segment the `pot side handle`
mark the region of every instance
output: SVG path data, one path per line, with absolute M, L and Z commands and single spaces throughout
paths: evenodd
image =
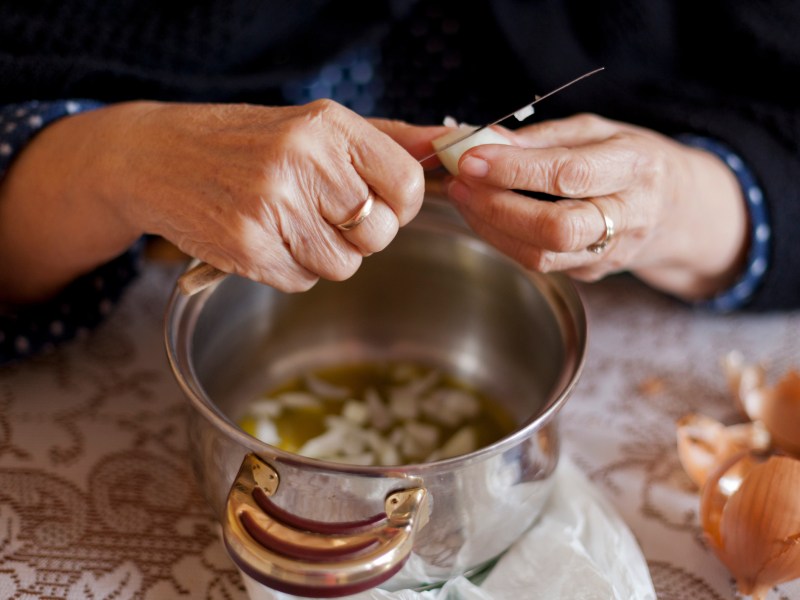
M 400 570 L 410 555 L 416 531 L 424 525 L 426 490 L 418 487 L 392 492 L 386 498 L 383 512 L 361 521 L 345 522 L 323 522 L 300 517 L 276 505 L 271 498 L 279 487 L 279 474 L 267 463 L 252 453 L 246 456 L 228 495 L 226 513 L 223 523 L 223 538 L 228 551 L 237 566 L 249 576 L 271 588 L 290 594 L 319 598 L 337 597 L 357 593 L 374 587 L 387 580 Z

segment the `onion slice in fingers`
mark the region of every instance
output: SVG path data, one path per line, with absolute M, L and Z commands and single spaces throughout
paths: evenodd
M 433 141 L 432 145 L 437 152 L 437 156 L 448 171 L 456 177 L 459 173 L 458 164 L 463 153 L 474 147 L 487 144 L 495 144 L 512 145 L 508 139 L 495 130 L 490 128 L 484 129 L 458 143 L 446 148 L 448 144 L 464 136 L 469 132 L 477 130 L 477 126 L 461 125 Z

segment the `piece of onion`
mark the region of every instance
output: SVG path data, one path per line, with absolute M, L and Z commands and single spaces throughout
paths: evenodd
M 791 370 L 772 388 L 765 391 L 761 408 L 761 418 L 766 428 L 770 433 L 776 445 L 786 451 L 800 457 L 800 375 L 797 371 Z
M 440 458 L 444 459 L 469 453 L 475 450 L 477 446 L 477 436 L 473 427 L 469 426 L 465 426 L 454 433 L 440 449 Z
M 347 419 L 360 426 L 362 426 L 366 424 L 370 417 L 369 409 L 366 404 L 366 403 L 351 399 L 347 401 L 342 409 L 342 416 Z
M 744 451 L 764 451 L 770 446 L 770 437 L 765 428 L 759 423 L 748 423 L 726 426 L 712 418 L 700 414 L 690 413 L 678 420 L 676 429 L 678 456 L 685 471 L 698 487 L 702 487 L 711 472 L 731 457 Z
M 480 404 L 475 396 L 463 390 L 447 388 L 441 388 L 430 393 L 421 407 L 422 413 L 431 421 L 451 427 L 456 427 L 464 421 L 476 416 L 480 410 Z
M 751 420 L 762 422 L 771 435 L 776 446 L 790 453 L 800 456 L 800 373 L 795 370 L 788 370 L 774 386 L 767 385 L 765 369 L 762 365 L 747 365 L 739 352 L 731 352 L 723 359 L 722 364 L 736 403 Z
M 441 162 L 452 175 L 458 175 L 459 171 L 458 167 L 459 161 L 463 153 L 476 146 L 488 144 L 498 144 L 511 145 L 510 141 L 496 130 L 491 128 L 487 128 L 450 147 L 440 151 L 447 144 L 464 136 L 469 132 L 478 129 L 474 126 L 461 125 L 433 141 L 432 144 Z
M 253 403 L 254 409 L 242 419 L 243 427 L 267 443 L 313 458 L 358 465 L 395 465 L 424 460 L 426 456 L 435 455 L 445 432 L 477 418 L 481 409 L 479 397 L 464 389 L 452 387 L 440 371 L 402 363 L 392 366 L 386 388 L 381 391 L 372 386 L 365 388 L 361 397 L 344 387 L 336 385 L 313 373 L 306 374 L 303 379 L 308 390 L 283 391 L 267 399 L 261 398 Z M 473 427 L 463 427 L 451 436 L 438 453 L 443 458 L 471 452 L 477 447 L 477 435 Z M 297 432 L 297 439 L 292 439 L 292 420 L 313 419 L 310 429 L 316 433 L 322 424 L 321 434 L 308 438 Z M 279 436 L 279 429 L 285 429 L 286 440 Z
M 720 361 L 736 406 L 742 414 L 751 420 L 759 420 L 761 405 L 760 392 L 765 386 L 766 375 L 764 366 L 760 364 L 745 364 L 743 355 L 737 351 L 731 351 Z
M 710 476 L 703 490 L 701 500 L 701 521 L 707 542 L 733 575 L 742 594 L 751 595 L 756 600 L 763 600 L 772 586 L 800 577 L 800 461 L 789 457 L 773 456 L 764 462 L 762 458 L 749 454 L 744 454 L 733 458 Z

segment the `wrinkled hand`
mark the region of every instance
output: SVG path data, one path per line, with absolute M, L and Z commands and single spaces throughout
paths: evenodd
M 113 194 L 125 220 L 145 232 L 159 234 L 175 243 L 181 250 L 227 272 L 232 272 L 291 292 L 309 289 L 319 277 L 339 281 L 352 275 L 360 265 L 362 257 L 381 250 L 420 209 L 424 190 L 423 169 L 406 150 L 375 126 L 332 101 L 319 101 L 300 107 L 276 108 L 247 105 L 203 105 L 140 103 L 127 106 L 126 123 L 104 151 L 113 172 Z M 335 227 L 357 213 L 371 190 L 376 202 L 367 220 L 348 232 Z M 411 126 L 393 122 L 377 123 L 390 134 Z
M 459 159 L 460 175 L 449 185 L 449 193 L 472 228 L 490 243 L 528 268 L 542 272 L 563 271 L 580 280 L 595 280 L 616 271 L 629 270 L 655 287 L 688 298 L 701 298 L 729 284 L 740 267 L 747 241 L 747 221 L 744 203 L 734 176 L 722 162 L 710 154 L 680 144 L 652 131 L 587 114 L 541 123 L 508 134 L 518 146 L 485 145 L 474 148 Z M 604 238 L 606 228 L 601 212 L 613 219 L 615 235 L 604 251 L 597 254 L 586 249 Z M 511 190 L 542 192 L 563 198 L 555 202 L 531 199 Z

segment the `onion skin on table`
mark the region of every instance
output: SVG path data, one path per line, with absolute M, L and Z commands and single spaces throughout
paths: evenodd
M 764 600 L 772 586 L 800 577 L 800 472 L 800 460 L 785 456 L 773 456 L 766 458 L 748 453 L 744 453 L 723 464 L 710 476 L 703 489 L 701 499 L 701 522 L 707 543 L 734 576 L 740 592 L 757 600 Z
M 721 362 L 737 408 L 750 420 L 762 423 L 770 434 L 774 445 L 786 452 L 800 457 L 800 371 L 793 369 L 788 370 L 774 386 L 767 385 L 766 370 L 763 365 L 746 364 L 741 353 L 733 351 L 727 354 Z
M 783 450 L 800 458 L 800 372 L 791 369 L 774 387 L 763 391 L 763 401 L 761 405 L 761 419 L 772 438 L 775 445 Z
M 698 413 L 689 413 L 678 420 L 676 428 L 678 457 L 686 473 L 698 488 L 702 487 L 712 471 L 732 457 L 745 451 L 766 451 L 770 445 L 770 437 L 762 423 L 744 423 L 726 426 L 714 419 Z
M 706 543 L 735 578 L 739 591 L 755 600 L 764 600 L 771 588 L 778 584 L 800 578 L 800 372 L 790 369 L 774 386 L 768 385 L 765 365 L 748 364 L 740 352 L 731 351 L 722 360 L 722 366 L 735 406 L 748 422 L 727 426 L 707 416 L 691 413 L 681 418 L 676 427 L 678 456 L 687 474 L 701 488 L 700 519 Z

